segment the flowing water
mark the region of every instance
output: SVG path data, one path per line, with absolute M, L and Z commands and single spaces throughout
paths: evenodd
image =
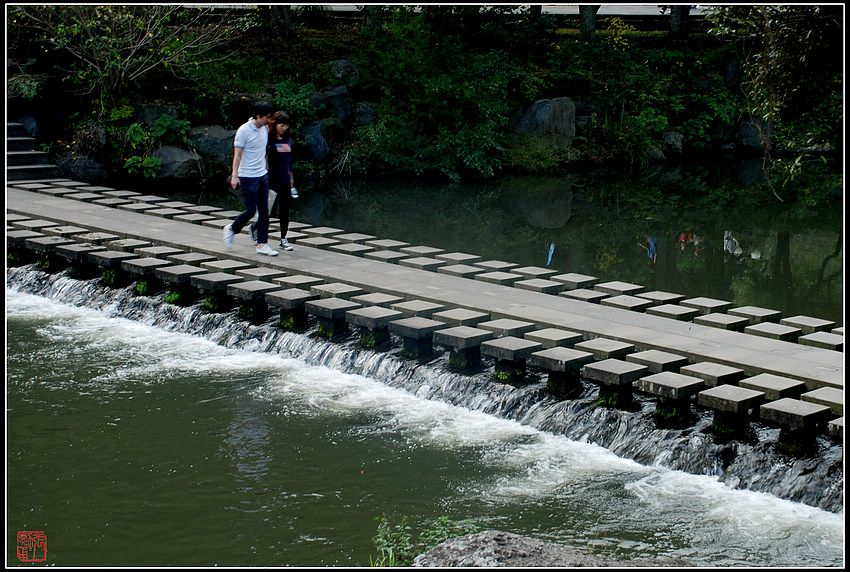
M 455 519 L 481 517 L 489 527 L 553 541 L 585 552 L 622 558 L 681 557 L 699 566 L 843 566 L 843 476 L 841 447 L 821 438 L 810 457 L 793 459 L 773 452 L 777 430 L 756 425 L 757 440 L 721 446 L 712 442 L 704 415 L 684 430 L 660 430 L 651 422 L 652 401 L 640 399 L 635 412 L 596 407 L 593 386 L 574 399 L 560 400 L 548 395 L 541 379 L 516 387 L 495 382 L 490 370 L 466 376 L 449 371 L 443 353 L 426 363 L 402 359 L 396 351 L 363 351 L 351 340 L 338 343 L 280 330 L 272 321 L 254 327 L 230 314 L 210 314 L 198 305 L 184 308 L 165 303 L 163 297 L 133 296 L 131 288 L 111 291 L 98 283 L 45 274 L 30 266 L 7 270 L 7 529 L 46 531 L 49 563 L 69 566 L 366 565 L 377 552 L 371 541 L 381 514 L 396 524 L 405 516 L 415 525 L 445 515 Z

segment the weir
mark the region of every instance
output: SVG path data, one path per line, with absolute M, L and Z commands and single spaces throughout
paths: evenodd
M 404 300 L 404 303 L 436 306 L 427 319 L 426 333 L 409 332 L 404 341 L 415 339 L 419 359 L 393 366 L 397 374 L 431 354 L 431 344 L 460 349 L 463 357 L 452 364 L 476 366 L 481 361 L 481 344 L 498 337 L 525 341 L 485 344 L 485 357 L 501 357 L 503 379 L 519 382 L 529 364 L 546 362 L 533 359 L 535 352 L 544 350 L 533 334 L 563 332 L 562 342 L 554 342 L 555 347 L 575 347 L 597 360 L 622 360 L 649 369 L 673 368 L 677 371 L 692 363 L 705 369 L 709 364 L 741 370 L 747 378 L 726 378 L 745 387 L 745 380 L 766 374 L 792 381 L 803 388 L 790 398 L 816 407 L 767 407 L 762 417 L 769 424 L 783 425 L 786 433 L 806 428 L 806 453 L 819 468 L 834 462 L 834 446 L 823 441 L 823 430 L 840 439 L 843 437 L 843 341 L 834 349 L 805 345 L 801 334 L 794 343 L 753 332 L 739 332 L 642 311 L 643 305 L 625 307 L 617 299 L 648 295 L 641 300 L 665 299 L 662 293 L 643 293 L 643 287 L 622 283 L 595 284 L 593 292 L 614 303 L 598 304 L 563 295 L 584 289 L 575 288 L 558 292 L 528 283 L 539 279 L 541 269 L 509 267 L 491 272 L 447 273 L 437 271 L 456 259 L 484 269 L 500 262 L 460 258 L 464 253 L 446 253 L 429 247 L 411 247 L 399 242 L 397 263 L 334 247 L 342 244 L 343 229 L 302 227 L 301 237 L 288 235 L 298 248 L 274 258 L 256 256 L 247 232 L 237 237 L 233 250 L 227 252 L 221 242 L 221 229 L 237 213 L 207 210 L 203 220 L 173 206 L 142 209 L 139 205 L 160 206 L 168 200 L 157 196 L 133 196 L 126 191 L 94 187 L 67 180 L 30 181 L 7 186 L 7 247 L 18 252 L 37 251 L 44 258 L 58 249 L 80 244 L 104 247 L 81 255 L 119 278 L 123 266 L 132 283 L 150 271 L 166 284 L 200 286 L 203 291 L 203 276 L 217 272 L 241 277 L 240 281 L 226 284 L 227 296 L 286 311 L 302 306 L 320 322 L 319 333 L 328 339 L 347 335 L 346 323 L 360 327 L 358 347 L 347 352 L 363 351 L 363 330 L 381 324 L 377 338 L 383 342 L 384 330 L 398 335 L 407 317 L 398 303 L 385 302 L 406 317 L 393 316 L 385 320 L 354 311 L 365 305 L 353 298 L 380 295 Z M 646 393 L 623 410 L 596 405 L 598 386 L 590 384 L 579 399 L 555 399 L 541 391 L 533 377 L 514 386 L 498 385 L 491 374 L 451 373 L 451 379 L 468 389 L 468 377 L 476 379 L 476 403 L 496 389 L 522 399 L 522 407 L 509 407 L 502 396 L 487 406 L 488 411 L 550 430 L 548 416 L 571 418 L 556 431 L 597 442 L 590 434 L 618 453 L 646 463 L 659 462 L 659 450 L 672 455 L 670 448 L 659 444 L 646 450 L 639 435 L 678 430 L 690 436 L 694 427 L 660 429 L 647 423 L 638 411 L 644 406 L 654 410 L 655 399 L 670 396 L 672 382 L 656 377 L 651 383 L 616 382 L 630 392 L 633 388 Z M 755 484 L 752 476 L 736 475 L 728 441 L 717 444 L 709 429 L 700 435 L 698 453 L 674 456 L 686 471 L 723 476 L 733 475 L 736 482 Z M 620 444 L 600 426 L 610 414 L 636 431 Z M 687 406 L 700 400 L 693 396 L 718 382 L 699 376 L 700 367 L 683 373 L 698 378 L 688 383 Z M 512 337 L 480 326 L 500 319 L 529 324 Z M 805 396 L 823 387 L 839 391 L 842 399 L 825 404 Z M 400 381 L 385 379 L 420 395 L 423 381 L 405 373 Z M 283 294 L 298 286 L 283 281 L 305 278 L 311 297 L 299 298 Z M 776 431 L 760 429 L 760 441 L 754 448 L 770 448 Z M 468 406 L 468 396 L 455 396 L 445 387 L 435 396 Z M 759 309 L 743 309 L 753 326 L 762 322 Z M 465 328 L 464 341 L 448 338 L 440 332 Z M 760 424 L 758 412 L 752 408 L 740 411 L 743 418 Z M 256 311 L 252 327 L 267 328 L 264 314 Z M 701 401 L 715 405 L 716 410 L 729 411 L 730 405 L 716 405 L 723 395 Z M 196 265 L 172 257 L 212 257 Z M 790 397 L 763 389 L 767 402 Z M 712 405 L 695 414 L 711 424 Z M 791 498 L 812 493 L 778 492 L 769 488 L 774 495 Z M 144 257 L 168 261 L 170 265 L 139 263 Z M 191 311 L 199 291 L 188 295 L 186 311 Z M 657 352 L 665 357 L 646 363 L 647 352 Z M 580 420 L 589 408 L 592 421 L 586 426 Z M 540 376 L 558 372 L 559 366 L 541 370 Z M 356 237 L 365 247 L 372 241 L 364 235 Z M 843 328 L 828 333 L 843 340 Z M 145 246 L 128 247 L 128 241 L 145 242 Z M 496 279 L 492 274 L 510 274 L 510 278 Z M 811 322 L 796 316 L 791 323 Z M 120 193 L 124 204 L 109 193 Z M 788 474 L 779 479 L 787 487 Z

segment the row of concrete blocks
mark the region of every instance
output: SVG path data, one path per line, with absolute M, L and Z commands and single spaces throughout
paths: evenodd
M 346 233 L 343 229 L 312 226 L 291 221 L 287 235 L 290 241 L 305 245 L 431 271 L 529 290 L 559 295 L 588 302 L 660 316 L 735 331 L 837 351 L 843 351 L 843 327 L 836 327 L 836 322 L 802 315 L 784 318 L 779 311 L 755 306 L 733 307 L 732 302 L 704 297 L 687 299 L 681 294 L 658 291 L 646 292 L 644 286 L 618 281 L 601 283 L 597 277 L 576 273 L 558 274 L 555 270 L 538 267 L 521 267 L 514 263 L 493 260 L 483 261 L 480 256 L 455 252 L 427 246 L 414 246 L 402 241 L 383 239 L 360 233 Z M 169 200 L 165 197 L 90 185 L 72 181 L 17 183 L 15 187 L 104 205 L 219 228 L 234 218 L 237 212 Z M 280 228 L 273 223 L 269 228 L 274 239 Z
M 562 388 L 581 379 L 599 383 L 603 389 L 626 395 L 634 388 L 664 400 L 665 408 L 689 409 L 694 394 L 698 404 L 715 410 L 716 425 L 740 427 L 756 408 L 763 419 L 793 431 L 811 432 L 827 423 L 828 432 L 839 439 L 843 437 L 843 391 L 825 386 L 806 392 L 804 382 L 770 374 L 761 374 L 745 379 L 742 369 L 708 362 L 689 365 L 687 358 L 656 350 L 636 352 L 632 344 L 603 338 L 585 339 L 582 334 L 553 328 L 538 329 L 531 323 L 509 319 L 490 320 L 486 313 L 463 309 L 445 309 L 442 305 L 380 293 L 366 293 L 360 288 L 341 283 L 324 284 L 323 279 L 301 275 L 287 276 L 282 272 L 228 260 L 218 261 L 214 257 L 117 237 L 103 233 L 88 233 L 76 237 L 97 241 L 110 239 L 109 247 L 26 230 L 6 231 L 9 247 L 26 246 L 30 251 L 55 254 L 74 264 L 89 262 L 102 270 L 121 270 L 129 277 L 118 285 L 134 280 L 153 280 L 177 289 L 191 287 L 199 295 L 219 297 L 221 310 L 231 307 L 225 300 L 232 299 L 258 311 L 247 313 L 257 320 L 265 320 L 269 306 L 281 311 L 280 324 L 293 329 L 306 328 L 309 313 L 319 321 L 319 334 L 334 339 L 347 331 L 349 324 L 359 330 L 361 344 L 370 348 L 389 343 L 391 333 L 401 337 L 404 354 L 413 358 L 430 354 L 434 344 L 451 348 L 450 363 L 462 369 L 478 364 L 482 356 L 494 358 L 497 378 L 514 383 L 524 377 L 528 365 L 548 372 L 550 386 Z M 148 293 L 158 289 L 152 285 Z

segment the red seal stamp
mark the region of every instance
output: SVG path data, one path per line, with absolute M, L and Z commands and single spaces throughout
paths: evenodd
M 47 555 L 47 543 L 45 531 L 17 531 L 17 557 L 20 561 L 27 562 L 41 562 L 46 561 Z

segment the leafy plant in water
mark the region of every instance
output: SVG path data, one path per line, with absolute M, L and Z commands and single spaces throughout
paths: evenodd
M 386 516 L 376 517 L 379 522 L 376 536 L 372 539 L 379 553 L 379 557 L 375 559 L 370 558 L 371 566 L 412 566 L 416 555 L 422 554 L 441 543 L 452 538 L 480 532 L 483 528 L 483 519 L 472 519 L 454 520 L 445 515 L 426 523 L 415 540 L 406 515 L 399 524 L 391 525 Z

